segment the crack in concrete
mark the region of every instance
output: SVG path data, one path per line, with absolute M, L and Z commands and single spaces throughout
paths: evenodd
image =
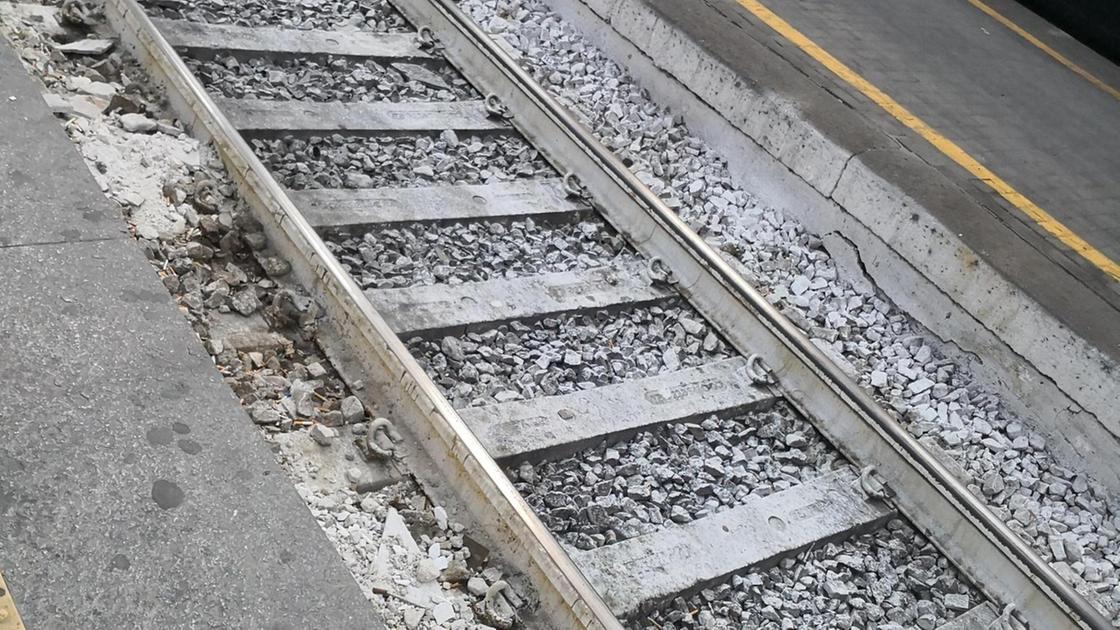
M 915 273 L 928 281 L 932 287 L 981 329 L 998 341 L 1009 353 L 1024 364 L 1066 398 L 1068 408 L 1074 405 L 1112 436 L 1120 445 L 1120 434 L 1105 424 L 1097 414 L 1076 403 L 1076 399 L 1051 376 L 1002 339 L 995 331 L 982 321 L 976 318 L 950 294 L 944 291 L 900 253 L 888 243 L 880 238 L 864 223 L 856 216 L 848 212 L 840 205 L 836 204 L 841 212 L 868 232 L 901 260 Z M 980 355 L 961 346 L 957 343 L 943 338 L 935 333 L 914 314 L 903 311 L 909 317 L 921 325 L 926 332 L 945 344 L 955 348 L 965 356 L 980 361 Z M 831 231 L 852 245 L 858 264 L 877 289 L 881 290 L 881 283 L 867 269 L 858 246 L 845 236 Z
M 42 241 L 19 243 L 0 243 L 0 250 L 38 247 L 75 244 L 84 243 L 95 243 L 121 240 L 129 237 L 125 234 L 118 236 L 81 239 L 81 238 L 51 241 Z
M 839 205 L 835 200 L 833 196 L 842 180 L 849 166 L 854 159 L 870 151 L 872 149 L 864 149 L 848 155 L 830 191 L 826 196 L 827 199 Z M 801 181 L 805 181 L 803 177 Z

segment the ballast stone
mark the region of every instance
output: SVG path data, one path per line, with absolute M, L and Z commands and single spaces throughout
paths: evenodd
M 120 116 L 120 123 L 122 128 L 131 133 L 149 133 L 155 131 L 157 127 L 157 122 L 141 114 L 129 113 L 131 114 L 124 114 Z
M 328 448 L 339 435 L 337 429 L 317 423 L 310 429 L 309 434 L 312 439 L 321 446 Z
M 341 403 L 341 411 L 342 419 L 345 424 L 354 424 L 359 422 L 365 417 L 365 409 L 360 399 L 352 395 L 343 399 Z

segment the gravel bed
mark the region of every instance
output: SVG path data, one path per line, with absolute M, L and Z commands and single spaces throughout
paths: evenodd
M 254 27 L 269 26 L 301 29 L 340 30 L 358 30 L 374 32 L 403 31 L 412 29 L 407 21 L 385 0 L 139 0 L 151 17 L 186 20 L 196 22 Z
M 975 382 L 964 365 L 946 357 L 937 339 L 880 295 L 866 278 L 838 278 L 836 266 L 818 237 L 778 212 L 758 206 L 754 198 L 732 181 L 725 162 L 665 109 L 657 106 L 621 69 L 539 1 L 464 0 L 460 5 L 489 31 L 504 38 L 522 53 L 521 62 L 552 94 L 581 115 L 598 136 L 631 165 L 631 169 L 713 245 L 739 260 L 760 290 L 904 422 L 915 435 L 928 436 L 949 453 L 974 478 L 971 489 L 990 503 L 1023 538 L 1060 569 L 1086 578 L 1089 592 L 1120 627 L 1120 513 L 1099 483 L 1061 467 L 1046 446 L 1046 440 L 1001 406 L 999 398 Z
M 328 234 L 325 238 L 328 247 L 363 289 L 390 288 L 441 283 L 454 284 L 595 268 L 616 262 L 622 264 L 636 263 L 637 259 L 611 227 L 597 218 L 551 226 L 527 218 L 511 222 L 473 222 L 439 226 L 415 225 L 371 230 L 360 234 Z
M 434 183 L 459 184 L 481 184 L 512 180 L 520 177 L 555 176 L 555 172 L 531 146 L 517 136 L 472 136 L 461 139 L 449 129 L 436 138 L 424 136 L 396 136 L 364 137 L 333 135 L 328 137 L 257 139 L 251 141 L 254 151 L 282 185 L 292 189 L 337 188 L 368 188 L 398 186 L 422 186 Z
M 679 598 L 643 617 L 629 620 L 630 628 L 658 628 L 662 630 L 752 628 L 771 630 L 791 628 L 850 628 L 888 630 L 911 628 L 933 630 L 984 600 L 980 594 L 962 579 L 935 547 L 901 520 L 893 520 L 884 528 L 838 543 L 830 543 L 814 548 L 767 571 L 752 571 L 703 590 L 690 598 Z
M 805 421 L 783 403 L 771 409 L 727 418 L 712 416 L 701 421 L 665 425 L 646 431 L 618 444 L 599 446 L 560 460 L 532 464 L 526 461 L 506 472 L 517 488 L 555 535 L 578 548 L 589 549 L 647 533 L 673 523 L 685 523 L 743 503 L 748 496 L 764 496 L 787 489 L 843 465 L 843 458 Z
M 547 318 L 527 325 L 517 321 L 482 332 L 439 340 L 411 339 L 408 343 L 411 352 L 457 408 L 562 394 L 700 365 L 731 356 L 731 350 L 689 306 L 675 300 L 663 306 L 633 308 L 616 313 L 604 311 Z
M 392 101 L 454 101 L 480 98 L 479 94 L 452 68 L 445 64 L 436 64 L 430 68 L 408 63 L 379 64 L 375 61 L 333 57 L 323 61 L 305 58 L 288 58 L 275 60 L 257 57 L 242 61 L 232 55 L 219 54 L 210 59 L 184 57 L 186 64 L 211 92 L 230 98 L 255 98 L 267 100 L 294 100 L 319 102 Z

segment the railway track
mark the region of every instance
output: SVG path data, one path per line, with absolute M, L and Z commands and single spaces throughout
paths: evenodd
M 929 540 L 916 545 L 928 574 L 919 579 L 930 603 L 916 623 L 921 627 L 1107 628 L 1111 625 L 754 289 L 669 208 L 448 0 L 403 0 L 367 29 L 328 30 L 330 20 L 285 29 L 300 12 L 272 17 L 218 16 L 235 24 L 206 24 L 207 4 L 151 0 L 147 12 L 133 0 L 106 0 L 106 12 L 125 42 L 167 88 L 173 106 L 196 133 L 211 138 L 276 247 L 323 305 L 338 350 L 353 355 L 401 425 L 426 449 L 481 521 L 491 525 L 540 594 L 543 616 L 559 627 L 668 626 L 723 591 L 772 567 L 789 568 L 823 548 L 863 550 L 870 540 Z M 737 619 L 781 623 L 781 605 L 763 601 L 745 615 L 740 601 Z M 847 569 L 834 566 L 836 581 L 812 586 L 831 599 L 848 600 Z M 278 89 L 271 75 L 304 68 L 307 80 Z M 864 621 L 894 622 L 870 612 Z

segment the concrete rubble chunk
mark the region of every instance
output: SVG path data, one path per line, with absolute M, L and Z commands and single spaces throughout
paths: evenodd
M 433 618 L 437 624 L 443 625 L 450 621 L 456 615 L 454 607 L 451 602 L 444 600 L 437 604 L 431 611 Z
M 82 39 L 70 43 L 59 45 L 57 49 L 66 54 L 75 55 L 98 56 L 106 54 L 115 47 L 115 41 L 107 39 Z
M 122 128 L 131 133 L 149 133 L 156 130 L 157 125 L 155 121 L 141 114 L 124 114 L 120 116 L 120 123 Z
M 309 431 L 311 437 L 321 446 L 326 447 L 330 446 L 339 435 L 337 429 L 316 423 Z
M 411 554 L 419 555 L 421 551 L 403 519 L 395 508 L 389 508 L 386 515 L 382 531 L 382 538 L 389 541 L 393 541 L 405 548 L 406 551 Z
M 439 576 L 440 570 L 431 558 L 424 558 L 417 563 L 416 574 L 416 578 L 418 582 L 423 583 L 434 582 Z
M 389 66 L 403 74 L 409 81 L 415 81 L 439 89 L 451 90 L 451 88 L 441 76 L 421 65 L 408 63 L 394 63 Z
M 44 94 L 44 99 L 50 109 L 56 114 L 71 116 L 77 116 L 91 120 L 95 119 L 102 115 L 105 105 L 104 101 L 95 97 L 86 95 L 76 95 L 64 96 L 51 93 Z M 158 238 L 158 234 L 151 238 Z
M 85 95 L 96 97 L 105 101 L 105 105 L 102 108 L 103 111 L 107 108 L 112 99 L 118 95 L 118 85 L 100 81 L 95 81 L 83 76 L 76 76 L 67 78 L 67 84 L 70 89 Z
M 424 610 L 419 608 L 409 607 L 404 611 L 403 618 L 406 627 L 410 630 L 418 628 L 425 614 Z
M 259 425 L 274 425 L 279 423 L 283 420 L 284 416 L 279 412 L 274 409 L 266 401 L 258 401 L 249 407 L 248 411 L 253 422 Z
M 946 594 L 944 598 L 945 605 L 948 609 L 962 612 L 969 610 L 970 606 L 969 596 L 965 594 Z
M 341 403 L 341 410 L 343 421 L 347 424 L 353 424 L 361 421 L 365 414 L 365 409 L 360 399 L 352 395 L 343 399 Z
M 487 582 L 483 578 L 475 576 L 470 578 L 467 583 L 468 592 L 477 597 L 484 596 L 488 588 Z

